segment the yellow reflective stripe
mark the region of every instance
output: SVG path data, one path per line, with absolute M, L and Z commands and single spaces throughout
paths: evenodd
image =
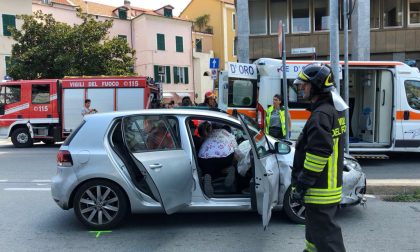
M 279 112 L 280 117 L 280 121 L 281 123 L 283 136 L 286 136 L 286 132 L 285 119 L 285 110 L 280 110 L 280 114 Z
M 306 195 L 310 196 L 311 195 L 327 196 L 331 196 L 339 194 L 343 193 L 342 192 L 342 187 L 338 187 L 340 188 L 330 189 L 313 188 L 309 188 L 306 193 Z
M 305 241 L 306 245 L 305 250 L 309 252 L 317 252 L 317 250 L 316 246 L 312 243 L 306 240 Z
M 312 163 L 306 162 L 305 160 L 304 164 L 304 168 L 311 171 L 315 172 L 319 172 L 318 173 L 323 171 L 324 167 L 325 166 L 319 167 L 317 166 Z
M 308 164 L 313 166 L 316 167 L 323 169 L 325 166 L 325 164 L 320 164 L 312 162 L 306 159 L 304 162 L 304 164 Z
M 327 159 L 325 162 L 322 162 L 317 159 L 315 159 L 307 155 L 306 154 L 306 158 L 305 159 L 311 162 L 321 165 L 325 166 L 325 164 L 327 163 Z
M 338 168 L 338 156 L 339 152 L 338 148 L 339 138 L 335 138 L 334 141 L 334 162 L 333 177 L 334 181 L 333 182 L 333 188 L 336 188 L 337 186 Z
M 304 81 L 308 81 L 309 80 L 307 76 L 302 72 L 304 71 L 301 71 L 298 75 L 299 78 Z
M 317 196 L 305 195 L 304 197 L 304 201 L 305 203 L 324 204 L 329 204 L 339 202 L 341 201 L 341 194 L 337 195 L 331 196 Z
M 319 156 L 308 152 L 306 153 L 306 157 L 308 157 L 314 160 L 318 163 L 324 163 L 325 165 L 326 161 L 327 163 L 328 157 L 324 158 L 326 157 Z

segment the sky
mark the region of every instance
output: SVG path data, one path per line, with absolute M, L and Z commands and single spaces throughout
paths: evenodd
M 187 6 L 190 1 L 191 0 L 130 0 L 132 6 L 145 8 L 146 9 L 157 9 L 166 5 L 171 5 L 174 7 L 173 14 L 177 16 L 178 16 L 183 9 Z M 108 5 L 113 6 L 122 6 L 124 2 L 124 0 L 88 0 L 90 1 Z

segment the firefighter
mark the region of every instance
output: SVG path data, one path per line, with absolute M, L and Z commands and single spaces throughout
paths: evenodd
M 333 81 L 332 71 L 330 67 L 321 63 L 313 63 L 304 67 L 294 82 L 305 93 L 303 98 L 310 101 L 311 105 L 310 110 L 311 114 L 304 127 L 297 141 L 292 174 L 292 191 L 291 195 L 292 201 L 303 203 L 306 207 L 305 215 L 306 219 L 305 235 L 306 239 L 306 247 L 304 251 L 319 251 L 323 252 L 334 251 L 340 252 L 345 250 L 340 226 L 335 222 L 334 218 L 341 199 L 342 189 L 344 144 L 343 137 L 346 130 L 345 118 L 343 112 L 348 107 L 339 95 L 335 94 L 335 85 Z
M 286 127 L 285 123 L 286 121 L 285 114 L 285 110 L 281 96 L 279 94 L 275 94 L 273 98 L 273 105 L 268 107 L 269 108 L 265 111 L 266 113 L 265 126 L 265 133 L 276 138 L 283 139 L 286 137 Z M 288 118 L 289 130 L 291 127 L 290 118 L 290 114 Z

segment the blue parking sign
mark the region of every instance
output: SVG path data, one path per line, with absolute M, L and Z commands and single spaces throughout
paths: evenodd
M 210 69 L 218 69 L 219 67 L 219 58 L 210 58 Z

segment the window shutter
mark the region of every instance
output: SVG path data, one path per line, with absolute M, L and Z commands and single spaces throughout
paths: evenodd
M 165 39 L 164 34 L 157 34 L 157 49 L 160 50 L 165 50 Z
M 179 68 L 177 67 L 173 67 L 174 73 L 174 83 L 177 84 L 179 83 L 179 73 L 178 75 Z
M 159 82 L 160 80 L 159 79 L 159 75 L 158 70 L 159 66 L 158 65 L 154 65 L 154 76 L 155 82 Z
M 176 52 L 183 52 L 183 37 L 179 36 L 176 36 Z
M 11 36 L 11 32 L 8 29 L 8 27 L 16 27 L 16 19 L 14 15 L 3 14 L 2 16 L 3 28 L 3 35 L 6 36 Z
M 189 78 L 188 73 L 188 67 L 184 67 L 184 73 L 185 77 L 184 75 L 185 83 L 186 84 L 190 83 L 189 82 L 189 80 L 188 76 Z
M 170 85 L 171 81 L 170 66 L 166 66 L 166 83 L 169 83 Z

